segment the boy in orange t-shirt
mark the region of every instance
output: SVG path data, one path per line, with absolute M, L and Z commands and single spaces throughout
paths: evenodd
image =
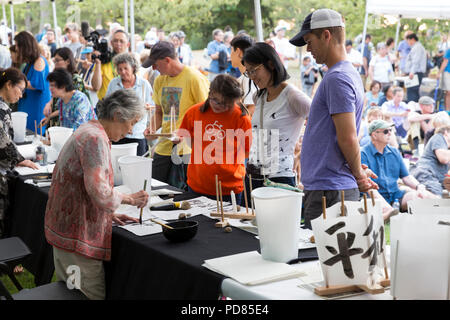
M 187 183 L 190 191 L 215 199 L 216 194 L 215 175 L 217 175 L 222 187 L 223 201 L 230 201 L 230 194 L 232 190 L 236 195 L 236 200 L 239 204 L 243 188 L 243 179 L 245 175 L 245 160 L 248 156 L 251 142 L 251 120 L 245 107 L 238 105 L 243 92 L 237 80 L 227 74 L 220 74 L 212 81 L 208 98 L 204 103 L 197 104 L 188 109 L 176 134 L 191 145 L 192 151 L 187 173 Z

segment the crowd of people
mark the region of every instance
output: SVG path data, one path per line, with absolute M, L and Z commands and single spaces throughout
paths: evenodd
M 107 41 L 109 50 L 102 50 L 86 41 L 76 23 L 67 24 L 59 37 L 49 26 L 36 36 L 26 31 L 18 32 L 9 50 L 11 65 L 4 65 L 0 75 L 0 191 L 0 222 L 4 220 L 7 202 L 7 175 L 16 165 L 36 167 L 34 163 L 23 159 L 13 141 L 11 112 L 17 110 L 28 113 L 27 129 L 34 130 L 36 121 L 44 130 L 51 125 L 73 128 L 74 132 L 60 152 L 53 174 L 45 220 L 45 236 L 54 249 L 56 273 L 63 280 L 67 278 L 65 268 L 72 263 L 82 266 L 82 292 L 92 299 L 104 299 L 104 273 L 101 261 L 110 259 L 112 220 L 120 224 L 137 219 L 114 213 L 121 203 L 142 207 L 147 204 L 149 193 L 122 194 L 114 189 L 110 145 L 138 142 L 137 155 L 151 153 L 153 178 L 189 192 L 215 199 L 218 177 L 226 201 L 234 194 L 238 203 L 242 202 L 244 188 L 264 186 L 268 181 L 300 188 L 304 191 L 303 214 L 305 226 L 311 228 L 311 221 L 321 215 L 323 195 L 328 207 L 341 200 L 342 190 L 346 201 L 359 200 L 362 192 L 374 191 L 383 204 L 383 216 L 386 221 L 400 210 L 405 211 L 409 200 L 420 198 L 439 198 L 449 189 L 450 137 L 449 98 L 450 85 L 449 44 L 444 36 L 436 54 L 441 56 L 438 75 L 446 95 L 446 111 L 437 112 L 436 103 L 430 96 L 420 95 L 420 85 L 427 72 L 427 53 L 415 33 L 407 31 L 404 40 L 395 49 L 392 39 L 376 44 L 374 53 L 370 34 L 356 50 L 352 40 L 345 40 L 345 25 L 339 12 L 320 8 L 307 16 L 299 33 L 290 39 L 286 38 L 286 27 L 277 26 L 269 39 L 258 43 L 242 29 L 235 35 L 229 27 L 212 31 L 212 39 L 203 53 L 211 62 L 205 70 L 193 66 L 194 56 L 183 31 L 175 31 L 166 36 L 164 30 L 152 26 L 143 39 L 137 36 L 135 53 L 130 50 L 130 36 L 118 23 L 111 24 L 109 31 L 97 28 L 101 38 Z M 299 63 L 301 88 L 289 82 L 288 64 L 298 58 L 298 47 L 305 47 L 306 53 Z

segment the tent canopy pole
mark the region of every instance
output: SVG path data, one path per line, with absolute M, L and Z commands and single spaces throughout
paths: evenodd
M 255 12 L 255 21 L 256 29 L 257 39 L 259 42 L 263 42 L 264 40 L 263 35 L 262 22 L 261 11 L 260 0 L 254 0 Z
M 365 43 L 365 40 L 367 31 L 368 17 L 368 11 L 366 10 L 365 14 L 365 18 L 363 31 L 361 43 L 361 53 L 364 58 Z
M 14 18 L 14 9 L 12 1 L 9 2 L 10 6 L 11 20 L 12 39 L 12 44 L 14 44 L 15 31 Z
M 56 5 L 55 0 L 51 0 L 52 4 L 53 18 L 54 29 L 55 39 L 56 44 L 59 44 L 59 39 L 57 31 L 57 20 L 56 9 Z
M 403 16 L 399 15 L 398 17 L 398 21 L 396 30 L 395 43 L 395 48 L 397 48 L 398 41 L 399 37 L 399 33 L 401 24 L 401 17 Z
M 7 24 L 7 20 L 6 16 L 5 3 L 2 2 L 2 6 L 3 20 L 5 24 L 6 26 Z
M 135 52 L 135 36 L 134 38 L 135 33 L 134 16 L 134 0 L 130 0 L 130 14 L 131 32 L 131 48 L 132 52 Z
M 124 28 L 127 33 L 129 33 L 128 18 L 128 0 L 124 0 Z

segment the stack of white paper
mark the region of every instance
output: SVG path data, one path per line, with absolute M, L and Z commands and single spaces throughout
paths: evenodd
M 150 221 L 143 221 L 142 225 L 138 223 L 134 223 L 125 225 L 123 226 L 118 226 L 133 233 L 138 236 L 144 236 L 153 234 L 160 233 L 162 232 L 162 228 L 160 224 L 154 223 Z
M 36 163 L 36 164 L 38 167 L 38 169 L 34 169 L 27 167 L 16 167 L 13 169 L 19 173 L 19 175 L 24 175 L 41 174 L 52 173 L 54 168 L 55 164 L 51 164 L 44 166 L 40 166 L 40 165 Z
M 278 281 L 303 275 L 303 272 L 298 270 L 292 266 L 288 264 L 264 260 L 257 251 L 248 252 L 207 260 L 206 259 L 203 266 L 213 271 L 233 279 L 244 285 L 256 285 L 274 281 Z

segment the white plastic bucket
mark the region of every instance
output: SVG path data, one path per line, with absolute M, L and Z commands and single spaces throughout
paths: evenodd
M 116 186 L 121 185 L 123 184 L 121 171 L 118 163 L 118 159 L 123 156 L 128 155 L 132 155 L 136 156 L 137 152 L 138 143 L 130 143 L 126 144 L 115 144 L 111 145 L 111 158 L 114 175 L 114 185 Z
M 63 147 L 66 142 L 72 134 L 73 132 L 73 128 L 69 128 L 63 127 L 53 126 L 55 127 L 50 127 L 48 130 L 50 137 L 51 142 L 51 146 L 59 153 Z
M 26 127 L 28 114 L 24 112 L 12 112 L 11 114 L 14 133 L 14 142 L 19 143 L 24 142 L 26 133 Z
M 144 185 L 144 181 L 147 180 L 146 192 L 150 193 L 151 187 L 152 165 L 152 160 L 154 159 L 138 156 L 127 155 L 119 158 L 118 163 L 122 174 L 123 184 L 129 187 L 133 193 L 143 190 Z
M 290 260 L 298 258 L 298 252 L 299 232 L 301 217 L 302 193 L 295 192 L 279 188 L 265 187 L 261 187 L 252 191 L 252 195 L 255 203 L 255 211 L 262 258 L 268 260 L 285 263 Z

